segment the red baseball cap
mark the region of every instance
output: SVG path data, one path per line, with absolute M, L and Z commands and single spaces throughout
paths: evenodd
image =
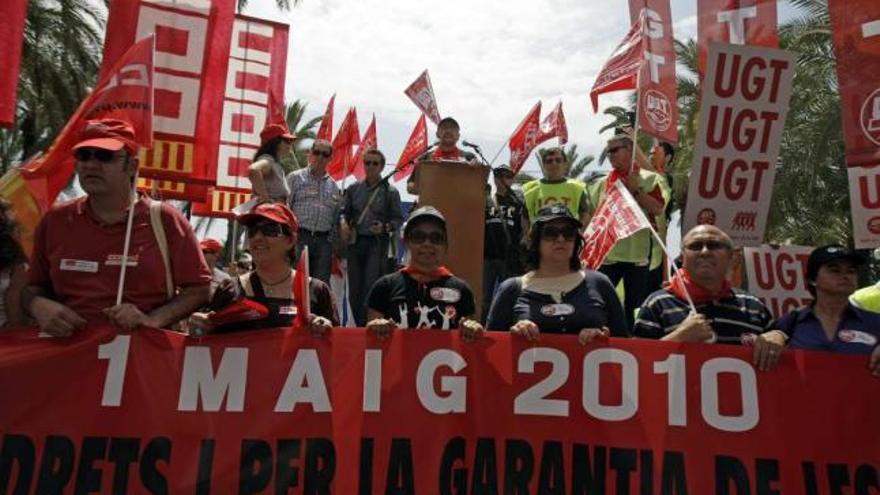
M 117 151 L 124 148 L 132 154 L 136 153 L 139 147 L 136 141 L 135 132 L 133 126 L 128 122 L 116 119 L 101 119 L 87 121 L 85 126 L 81 132 L 77 144 L 73 146 L 73 150 L 88 147 Z
M 218 253 L 221 252 L 223 247 L 220 242 L 212 238 L 206 238 L 200 242 L 199 246 L 202 251 Z
M 295 135 L 291 132 L 286 124 L 273 123 L 268 125 L 260 132 L 261 144 L 264 144 L 274 138 L 279 137 L 288 141 L 292 141 L 295 139 Z
M 238 221 L 243 225 L 247 225 L 261 219 L 266 219 L 287 226 L 293 234 L 298 231 L 298 221 L 295 215 L 285 204 L 267 202 L 256 205 L 252 210 L 245 214 L 238 217 Z

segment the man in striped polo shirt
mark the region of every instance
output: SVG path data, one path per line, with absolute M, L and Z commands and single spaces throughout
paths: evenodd
M 682 342 L 715 342 L 727 344 L 751 344 L 755 345 L 754 362 L 763 371 L 776 364 L 786 341 L 785 333 L 777 330 L 767 331 L 772 322 L 772 315 L 759 299 L 752 295 L 732 287 L 726 276 L 733 260 L 733 245 L 729 236 L 715 226 L 701 224 L 688 232 L 682 242 L 683 267 L 664 288 L 650 295 L 639 310 L 633 331 L 634 336 Z M 692 312 L 688 300 L 688 294 L 696 307 L 696 312 Z

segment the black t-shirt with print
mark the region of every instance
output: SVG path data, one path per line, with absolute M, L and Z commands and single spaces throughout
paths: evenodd
M 464 280 L 453 276 L 447 277 L 421 284 L 404 272 L 397 272 L 380 278 L 373 286 L 368 297 L 368 307 L 381 313 L 393 321 L 401 328 L 453 329 L 458 327 L 462 316 L 471 316 L 476 313 L 475 302 L 472 290 Z

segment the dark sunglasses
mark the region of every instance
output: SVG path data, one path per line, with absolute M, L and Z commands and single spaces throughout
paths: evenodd
M 369 167 L 376 166 L 381 166 L 381 162 L 379 161 L 366 161 L 364 162 L 365 166 L 371 166 Z
M 324 151 L 313 149 L 312 148 L 311 153 L 316 156 L 321 156 L 327 158 L 331 157 L 332 153 L 331 151 Z
M 571 226 L 560 227 L 549 226 L 542 228 L 542 239 L 555 240 L 561 235 L 565 241 L 572 241 L 577 237 L 578 233 L 577 229 Z
M 443 233 L 437 232 L 427 232 L 419 230 L 414 230 L 407 234 L 407 240 L 416 244 L 421 244 L 427 241 L 435 245 L 441 245 L 446 243 L 446 237 Z
M 704 248 L 712 251 L 731 248 L 730 244 L 722 241 L 711 241 L 695 241 L 687 244 L 685 247 L 686 250 L 694 252 L 701 252 Z
M 565 161 L 561 158 L 546 158 L 542 161 L 546 164 L 551 164 L 562 163 Z
M 272 222 L 261 222 L 246 226 L 248 236 L 253 237 L 258 232 L 267 237 L 271 237 L 290 236 L 291 234 L 289 229 L 284 225 Z
M 114 151 L 98 148 L 80 148 L 74 151 L 74 156 L 77 161 L 85 162 L 89 161 L 93 158 L 102 163 L 111 163 L 117 156 L 116 152 Z
M 628 148 L 625 146 L 616 146 L 607 149 L 608 154 L 613 154 L 617 151 L 621 149 Z

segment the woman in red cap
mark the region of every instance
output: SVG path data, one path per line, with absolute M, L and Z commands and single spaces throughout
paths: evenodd
M 213 311 L 193 314 L 189 321 L 191 332 L 200 334 L 283 327 L 290 327 L 293 323 L 297 307 L 294 300 L 293 283 L 296 272 L 292 267 L 295 256 L 298 221 L 288 206 L 277 203 L 262 203 L 237 220 L 246 228 L 248 249 L 252 257 L 254 269 L 233 279 L 233 283 L 222 286 L 218 289 L 210 305 Z M 332 327 L 338 325 L 336 303 L 328 286 L 318 279 L 310 278 L 309 287 L 311 313 L 309 317 L 310 331 L 319 337 Z
M 285 173 L 279 159 L 290 154 L 295 137 L 285 124 L 274 123 L 266 126 L 261 132 L 261 145 L 254 156 L 254 162 L 248 167 L 248 175 L 254 193 L 259 202 L 273 202 L 286 203 L 289 192 L 285 179 Z

